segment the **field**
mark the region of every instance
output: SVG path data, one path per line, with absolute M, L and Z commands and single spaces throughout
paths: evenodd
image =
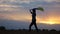
M 38 32 L 34 30 L 31 31 L 27 30 L 0 30 L 0 34 L 60 34 L 60 31 L 41 31 L 39 30 Z

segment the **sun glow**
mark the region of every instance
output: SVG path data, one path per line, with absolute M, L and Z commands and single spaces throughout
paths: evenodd
M 55 24 L 55 20 L 51 18 L 49 19 L 44 23 L 51 24 Z
M 50 17 L 46 19 L 41 19 L 37 18 L 37 23 L 41 23 L 53 25 L 54 24 L 60 24 L 60 20 L 58 18 Z
M 52 21 L 42 21 L 42 23 L 47 24 L 51 24 L 51 25 L 56 23 Z

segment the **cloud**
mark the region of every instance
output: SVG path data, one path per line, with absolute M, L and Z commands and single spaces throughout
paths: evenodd
M 29 3 L 38 1 L 42 2 L 46 1 L 47 2 L 55 2 L 53 1 L 58 2 L 60 2 L 60 0 L 0 0 L 0 3 L 10 3 L 8 2 L 12 3 L 10 2 L 21 3 Z
M 21 7 L 23 6 L 12 5 L 4 4 L 0 4 L 0 7 Z
M 10 3 L 8 2 L 13 3 L 11 2 L 18 3 L 30 3 L 32 1 L 30 0 L 0 0 L 0 3 Z
M 0 4 L 6 4 L 10 6 L 6 6 L 9 7 L 11 6 L 9 5 L 15 5 L 11 7 L 15 7 L 19 6 L 20 7 L 29 7 L 27 8 L 33 7 L 37 7 L 35 6 L 40 5 L 45 4 L 43 5 L 47 4 L 51 4 L 49 3 L 53 4 L 57 2 L 57 3 L 60 2 L 59 0 L 0 0 Z M 7 5 L 3 5 L 5 6 Z M 17 6 L 16 6 L 16 5 L 17 5 Z
M 42 1 L 51 2 L 60 2 L 60 0 L 44 0 Z

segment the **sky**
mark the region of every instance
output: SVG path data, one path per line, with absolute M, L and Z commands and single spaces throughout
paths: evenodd
M 44 12 L 40 11 L 41 10 L 36 10 L 36 14 L 37 14 L 36 18 L 37 20 L 37 24 L 38 28 L 42 29 L 46 28 L 47 29 L 53 29 L 60 30 L 60 15 L 59 17 L 60 11 L 60 0 L 0 0 L 0 26 L 4 26 L 9 29 L 15 29 L 16 27 L 16 29 L 20 28 L 28 28 L 28 27 L 31 22 L 31 18 L 32 18 L 30 13 L 29 10 L 30 9 L 38 7 L 43 7 L 44 8 Z M 21 26 L 22 26 L 23 27 L 21 27 Z M 26 26 L 27 27 L 25 27 L 25 26 Z M 34 28 L 34 27 L 33 26 L 33 28 Z

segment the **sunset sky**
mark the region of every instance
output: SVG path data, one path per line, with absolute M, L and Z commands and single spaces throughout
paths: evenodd
M 51 29 L 55 24 L 58 24 L 58 25 L 56 25 L 56 28 L 59 29 L 60 27 L 57 27 L 57 26 L 60 25 L 60 0 L 0 0 L 0 26 L 6 26 L 8 28 L 10 26 L 11 28 L 20 28 L 20 26 L 23 26 L 24 29 L 24 25 L 26 25 L 26 26 L 28 25 L 29 26 L 30 23 L 31 23 L 31 14 L 30 14 L 29 9 L 36 8 L 36 7 L 43 7 L 44 8 L 44 12 L 41 12 L 42 11 L 36 10 L 37 16 L 36 19 L 37 19 L 37 25 L 38 25 L 38 27 L 40 27 L 40 25 L 39 24 L 45 24 L 46 25 L 47 24 L 47 26 L 45 28 L 47 27 L 49 28 L 48 25 L 53 25 L 53 26 L 51 26 Z M 25 24 L 24 23 L 27 23 L 27 25 Z M 44 28 L 43 26 L 41 26 L 42 27 Z M 23 23 L 22 25 L 21 23 Z M 13 27 L 11 27 L 12 25 Z M 14 22 L 16 22 L 14 23 Z M 9 24 L 7 25 L 7 24 Z M 20 23 L 20 24 L 19 23 Z M 20 24 L 21 24 L 21 25 Z M 16 27 L 15 26 L 16 26 Z M 55 27 L 54 28 L 55 28 Z

